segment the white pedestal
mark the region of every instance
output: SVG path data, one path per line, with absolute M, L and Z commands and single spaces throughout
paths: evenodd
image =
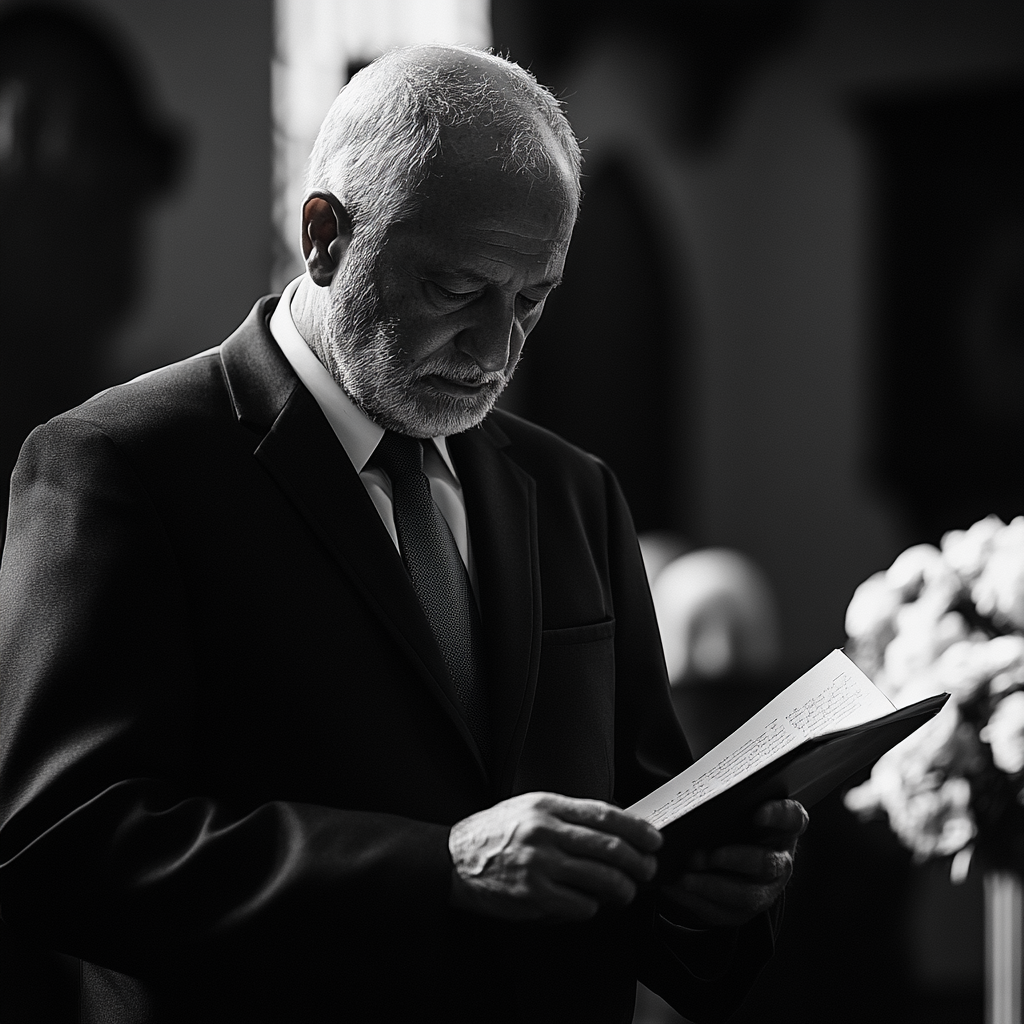
M 986 1024 L 1022 1024 L 1022 926 L 1024 922 L 1024 889 L 1020 875 L 1006 871 L 990 871 L 985 873 L 984 884 L 985 898 Z

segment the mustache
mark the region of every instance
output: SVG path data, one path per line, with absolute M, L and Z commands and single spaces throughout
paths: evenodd
M 505 384 L 509 376 L 504 370 L 490 371 L 481 370 L 475 362 L 453 359 L 447 356 L 437 356 L 429 359 L 416 368 L 417 379 L 427 376 L 439 376 L 457 383 L 474 386 Z

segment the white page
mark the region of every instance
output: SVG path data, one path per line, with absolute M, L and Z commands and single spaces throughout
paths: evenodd
M 733 733 L 683 772 L 625 810 L 661 828 L 738 782 L 807 739 L 858 725 L 892 713 L 895 707 L 842 651 L 835 650 L 783 691 Z

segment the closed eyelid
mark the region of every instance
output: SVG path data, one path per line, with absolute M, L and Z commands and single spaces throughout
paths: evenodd
M 486 290 L 482 287 L 475 288 L 465 291 L 457 291 L 435 283 L 435 287 L 447 297 L 459 300 L 469 300 L 479 296 Z
M 451 283 L 466 290 L 460 290 L 441 283 L 436 278 L 427 280 L 428 285 L 445 301 L 467 305 L 483 297 L 489 291 L 490 283 L 485 281 L 473 282 L 466 280 Z M 524 303 L 530 308 L 541 305 L 560 282 L 560 278 L 553 283 L 543 282 L 516 293 L 515 300 Z M 542 294 L 529 294 L 535 291 Z

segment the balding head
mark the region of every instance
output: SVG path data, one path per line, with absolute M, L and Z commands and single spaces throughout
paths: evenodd
M 571 214 L 574 218 L 579 199 L 580 148 L 558 101 L 526 71 L 512 62 L 468 47 L 429 45 L 392 50 L 356 74 L 335 100 L 323 124 L 311 154 L 306 191 L 325 190 L 337 196 L 351 220 L 353 234 L 379 238 L 389 225 L 407 218 L 416 207 L 426 181 L 442 157 L 445 164 L 484 159 L 498 162 L 506 173 L 543 179 L 559 176 L 571 197 Z
M 341 93 L 324 122 L 312 153 L 301 237 L 307 268 L 289 303 L 294 322 L 332 376 L 362 411 L 382 427 L 416 437 L 442 436 L 475 427 L 488 412 L 513 374 L 524 344 L 561 277 L 579 200 L 579 147 L 557 101 L 525 71 L 503 59 L 467 48 L 434 45 L 393 50 L 357 74 Z

